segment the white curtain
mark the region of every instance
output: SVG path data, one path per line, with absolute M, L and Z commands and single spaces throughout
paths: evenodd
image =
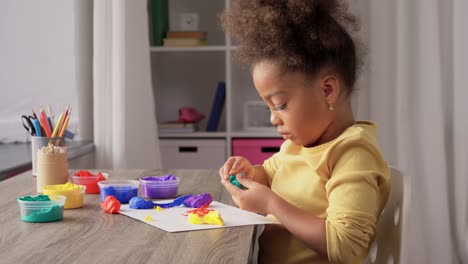
M 86 73 L 81 71 L 84 61 L 85 54 L 78 54 L 83 48 L 82 41 L 73 41 L 77 39 L 82 40 L 84 35 L 78 29 L 82 26 L 77 24 L 77 6 L 82 4 L 78 4 L 74 1 L 50 0 L 41 1 L 27 0 L 20 1 L 12 0 L 0 0 L 0 143 L 25 142 L 30 140 L 30 136 L 23 127 L 20 120 L 21 115 L 32 115 L 32 109 L 39 114 L 39 108 L 50 104 L 54 113 L 56 122 L 61 112 L 69 105 L 73 108 L 68 129 L 76 134 L 75 140 L 86 139 L 78 125 L 79 117 L 76 110 L 79 103 L 77 97 L 81 95 L 77 90 L 78 85 L 85 84 Z M 78 79 L 83 81 L 77 83 Z
M 468 97 L 467 77 L 468 73 L 468 17 L 465 13 L 468 8 L 467 0 L 416 0 L 412 1 L 402 0 L 391 1 L 385 0 L 356 0 L 351 2 L 357 5 L 363 17 L 362 25 L 364 30 L 363 37 L 367 43 L 369 60 L 365 72 L 361 89 L 354 100 L 358 118 L 371 118 L 379 124 L 379 139 L 385 155 L 390 164 L 401 170 L 405 177 L 407 206 L 403 222 L 402 263 L 468 263 L 467 244 L 468 232 L 467 228 L 468 146 L 468 105 L 465 101 Z
M 94 142 L 96 146 L 97 167 L 102 168 L 124 169 L 129 168 L 161 168 L 158 136 L 153 92 L 151 84 L 150 55 L 148 29 L 147 0 L 94 0 L 94 17 L 93 46 L 94 56 L 93 60 L 94 114 Z

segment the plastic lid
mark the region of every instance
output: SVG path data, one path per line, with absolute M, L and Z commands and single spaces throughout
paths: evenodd
M 99 187 L 115 186 L 119 186 L 123 187 L 125 186 L 129 186 L 133 187 L 138 188 L 140 184 L 138 181 L 134 180 L 106 180 L 98 182 Z

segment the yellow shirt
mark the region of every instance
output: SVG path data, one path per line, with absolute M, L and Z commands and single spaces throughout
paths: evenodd
M 334 140 L 318 146 L 310 148 L 298 146 L 287 140 L 282 145 L 280 151 L 265 161 L 263 165 L 269 178 L 271 188 L 274 192 L 293 205 L 312 215 L 326 219 L 326 232 L 328 256 L 320 256 L 300 241 L 294 237 L 281 225 L 267 225 L 260 238 L 259 263 L 362 263 L 367 255 L 369 246 L 375 234 L 377 220 L 386 203 L 390 189 L 389 169 L 379 150 L 376 138 L 376 124 L 368 121 L 361 121 L 348 128 L 338 137 Z

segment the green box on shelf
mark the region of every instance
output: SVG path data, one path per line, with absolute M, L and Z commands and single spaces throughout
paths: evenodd
M 163 40 L 166 36 L 169 29 L 169 5 L 168 0 L 150 0 L 149 11 L 150 9 L 150 28 L 151 46 L 163 46 Z

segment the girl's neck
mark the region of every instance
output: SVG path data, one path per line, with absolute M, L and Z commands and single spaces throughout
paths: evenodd
M 319 139 L 311 146 L 306 147 L 311 147 L 320 145 L 331 141 L 335 139 L 340 135 L 348 128 L 356 123 L 353 113 L 350 100 L 347 100 L 347 102 L 342 104 L 340 107 L 335 108 L 336 113 L 335 114 L 335 118 L 328 127 Z

